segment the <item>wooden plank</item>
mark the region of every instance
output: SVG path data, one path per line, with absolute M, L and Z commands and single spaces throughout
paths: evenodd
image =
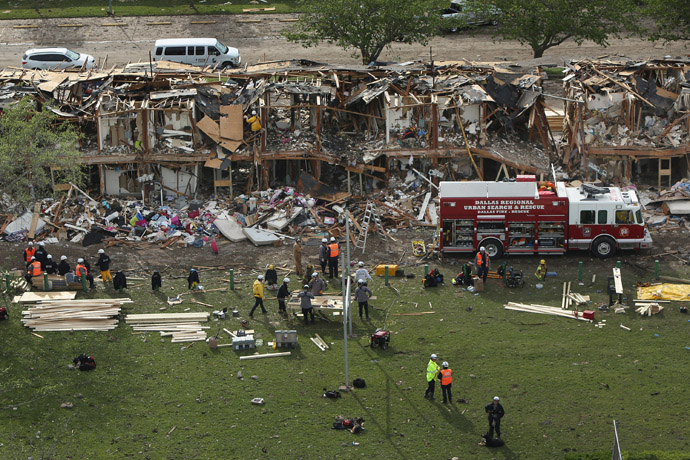
M 35 204 L 32 221 L 30 227 L 28 235 L 29 240 L 30 239 L 34 239 L 37 225 L 40 214 L 40 202 L 35 203 Z
M 613 268 L 614 283 L 616 294 L 623 294 L 623 287 L 622 282 L 621 273 L 619 268 Z
M 256 359 L 269 358 L 276 357 L 287 356 L 291 355 L 291 352 L 281 352 L 279 353 L 263 354 L 247 356 L 242 356 L 241 355 L 240 360 L 245 360 Z
M 220 125 L 219 130 L 221 138 L 237 141 L 243 141 L 243 106 L 238 104 L 236 105 L 225 105 L 220 107 Z
M 328 349 L 329 347 L 325 340 L 317 333 L 315 333 L 316 338 L 320 341 L 325 348 Z
M 324 347 L 320 344 L 318 340 L 312 337 L 310 337 L 310 339 L 320 350 L 324 352 L 326 351 Z
M 76 295 L 76 291 L 56 291 L 52 292 L 26 292 L 21 295 L 17 300 L 18 302 L 23 303 L 30 303 L 48 300 L 71 300 L 75 299 Z

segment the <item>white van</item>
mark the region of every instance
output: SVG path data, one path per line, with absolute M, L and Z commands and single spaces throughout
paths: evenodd
M 215 38 L 178 38 L 176 39 L 162 39 L 155 42 L 153 54 L 153 61 L 159 61 L 166 60 L 186 64 L 200 66 L 236 67 L 240 66 L 241 58 L 237 48 L 228 47 Z

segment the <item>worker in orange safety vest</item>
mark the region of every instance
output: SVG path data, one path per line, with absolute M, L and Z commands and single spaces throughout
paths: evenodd
M 335 238 L 331 236 L 329 247 L 330 251 L 329 262 L 329 278 L 333 279 L 338 277 L 338 267 L 339 249 L 339 245 Z
M 85 278 L 90 284 L 90 289 L 94 289 L 94 281 L 93 276 L 88 273 L 88 269 L 84 264 L 84 259 L 79 257 L 78 261 L 75 271 L 75 275 L 80 278 Z
M 477 276 L 483 279 L 483 282 L 486 283 L 486 281 L 490 265 L 490 259 L 488 254 L 482 245 L 476 255 L 475 262 L 477 269 Z
M 449 367 L 449 363 L 444 361 L 442 364 L 442 368 L 438 375 L 438 379 L 440 380 L 441 384 L 443 399 L 443 403 L 452 403 L 451 389 L 452 383 L 452 371 Z
M 32 256 L 30 262 L 27 267 L 27 273 L 25 277 L 26 281 L 30 283 L 33 277 L 41 276 L 42 273 L 40 261 L 36 260 L 35 256 Z
M 25 262 L 27 263 L 31 263 L 31 258 L 35 256 L 36 250 L 33 246 L 33 242 L 29 242 L 27 247 L 23 252 L 23 257 Z

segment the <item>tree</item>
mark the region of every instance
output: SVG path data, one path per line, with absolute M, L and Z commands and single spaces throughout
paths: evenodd
M 353 50 L 353 58 L 358 52 L 364 64 L 377 60 L 383 50 L 396 40 L 405 43 L 421 43 L 425 46 L 431 37 L 438 33 L 441 19 L 440 12 L 443 6 L 447 6 L 447 0 L 407 0 L 403 2 L 394 0 L 301 0 L 300 4 L 305 10 L 294 27 L 283 34 L 290 41 L 300 43 L 306 47 L 315 46 L 324 41 L 348 50 Z
M 690 40 L 690 1 L 686 0 L 648 0 L 647 5 L 646 12 L 655 22 L 657 30 L 651 31 L 651 38 L 656 39 L 661 39 L 669 41 L 676 40 Z
M 631 0 L 496 0 L 492 3 L 482 0 L 467 0 L 468 6 L 479 13 L 495 6 L 502 11 L 496 36 L 503 39 L 516 40 L 531 47 L 535 58 L 542 57 L 546 50 L 561 44 L 571 38 L 579 45 L 586 40 L 591 40 L 599 45 L 606 46 L 610 37 L 619 37 L 625 28 L 633 24 Z
M 56 115 L 47 110 L 37 111 L 33 98 L 27 96 L 15 103 L 6 107 L 0 115 L 0 182 L 2 186 L 2 192 L 17 204 L 29 205 L 40 197 L 52 194 L 50 166 L 59 168 L 59 173 L 63 180 L 77 185 L 81 184 L 83 174 L 78 147 L 79 135 L 71 123 L 59 121 Z

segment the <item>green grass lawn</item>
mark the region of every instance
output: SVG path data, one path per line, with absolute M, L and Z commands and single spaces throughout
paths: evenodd
M 401 296 L 378 279 L 371 283 L 377 299 L 371 324 L 354 319 L 355 338 L 349 342 L 350 380 L 363 376 L 368 387 L 345 394 L 339 401 L 322 398 L 323 388 L 335 389 L 345 381 L 342 324 L 318 320 L 315 326 L 303 327 L 298 320 L 280 320 L 275 300 L 266 302 L 271 314 L 249 322 L 267 343 L 276 329 L 297 328 L 301 346 L 289 357 L 243 361 L 229 348 L 210 350 L 203 341 L 183 350 L 184 344 L 163 343 L 157 333 L 136 334 L 123 322 L 112 332 L 42 333 L 44 340 L 31 335 L 19 322 L 20 306 L 10 305 L 11 321 L 0 324 L 3 354 L 0 369 L 0 458 L 69 459 L 129 458 L 171 459 L 244 458 L 278 459 L 391 458 L 527 459 L 590 458 L 579 455 L 607 451 L 610 459 L 613 418 L 620 421 L 620 440 L 625 451 L 690 451 L 685 405 L 690 396 L 687 381 L 690 324 L 674 302 L 661 314 L 651 318 L 596 312 L 596 318 L 608 320 L 603 330 L 576 320 L 503 310 L 503 303 L 510 300 L 559 306 L 563 280 L 576 279 L 578 258 L 569 254 L 554 278 L 538 291 L 530 274 L 523 289 L 509 290 L 491 279 L 486 293 L 476 296 L 449 284 L 422 292 L 419 281 L 423 268 L 405 269 L 418 275 L 415 279 L 393 278 L 391 284 Z M 433 351 L 454 370 L 453 398 L 469 400 L 468 404 L 441 405 L 439 386 L 434 403 L 424 399 L 426 362 Z M 164 279 L 164 292 L 154 296 L 143 282 L 128 291 L 135 304 L 125 305 L 125 313 L 159 312 L 167 294 L 186 291 L 186 281 Z M 505 447 L 493 450 L 476 445 L 488 426 L 483 406 L 498 394 L 507 412 L 502 424 Z M 604 282 L 615 262 L 585 259 L 585 280 L 597 273 L 596 286 L 574 286 L 573 291 L 593 296 L 592 310 L 607 299 Z M 199 294 L 194 298 L 219 307 L 238 307 L 245 319 L 252 302 L 247 273 L 237 292 Z M 364 417 L 366 432 L 358 436 L 330 428 L 338 414 Z M 394 332 L 389 350 L 369 348 L 368 334 L 384 325 Z M 96 356 L 98 367 L 90 373 L 67 369 L 73 357 L 82 352 Z M 634 294 L 631 284 L 646 277 L 623 265 L 623 278 L 629 300 Z M 224 286 L 220 271 L 201 271 L 202 284 L 209 288 Z M 221 327 L 238 329 L 237 317 L 209 323 L 211 336 Z M 315 331 L 333 345 L 324 354 L 309 341 Z M 186 301 L 165 312 L 202 311 L 206 308 Z M 509 261 L 531 274 L 536 261 L 523 258 Z M 95 291 L 77 298 L 121 295 L 100 287 Z M 425 316 L 393 316 L 414 311 L 435 311 Z M 458 265 L 440 267 L 448 280 Z M 253 397 L 264 397 L 265 406 L 250 405 Z M 75 405 L 72 409 L 59 408 L 67 400 Z M 620 322 L 632 328 L 632 333 L 619 328 Z M 221 343 L 231 342 L 223 332 Z M 245 380 L 235 378 L 241 369 Z
M 189 0 L 112 0 L 112 7 L 116 16 L 146 16 L 207 14 L 240 14 L 244 8 L 275 8 L 271 13 L 291 13 L 299 10 L 297 0 L 282 0 L 278 2 L 271 1 L 267 3 L 252 4 L 247 0 L 195 0 L 193 9 Z M 108 0 L 38 0 L 39 12 L 35 10 L 36 0 L 16 0 L 14 1 L 0 1 L 0 19 L 53 18 L 106 17 L 109 6 Z

